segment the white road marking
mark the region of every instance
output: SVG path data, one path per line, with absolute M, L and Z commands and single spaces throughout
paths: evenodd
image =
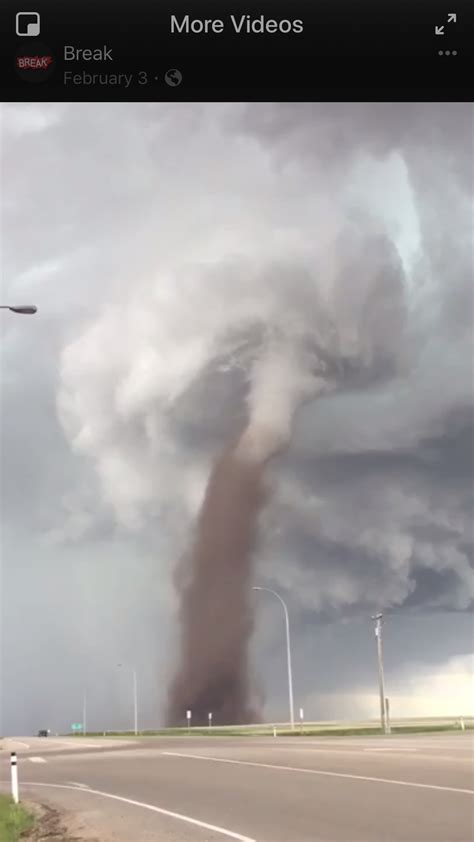
M 38 756 L 32 756 L 34 757 L 29 757 L 28 760 L 33 763 L 44 763 L 48 762 L 43 758 Z
M 88 794 L 93 794 L 139 807 L 173 818 L 177 819 L 204 829 L 218 833 L 241 842 L 257 842 L 254 838 L 249 837 L 219 826 L 213 825 L 191 817 L 149 804 L 137 801 L 110 793 L 104 792 L 89 788 L 84 788 L 83 785 L 76 786 L 61 784 L 53 784 L 27 781 L 23 781 L 22 786 L 33 786 L 57 788 L 71 790 Z M 0 783 L 6 784 L 10 782 L 4 781 L 0 781 Z
M 474 790 L 437 785 L 428 784 L 375 777 L 366 776 L 322 770 L 317 770 L 298 767 L 294 767 L 231 759 L 163 751 L 163 755 L 181 758 L 190 759 L 202 760 L 263 768 L 275 770 L 297 772 L 325 776 L 381 783 L 443 791 L 474 795 Z
M 71 781 L 66 782 L 74 787 L 77 787 L 87 789 L 91 788 L 89 786 L 89 785 L 83 783 Z
M 94 749 L 108 747 L 108 744 L 101 743 L 97 744 L 86 744 L 82 743 L 77 747 L 78 749 L 85 748 Z M 67 747 L 71 747 L 71 743 L 64 743 L 61 745 L 66 745 Z
M 321 753 L 330 756 L 342 754 L 346 756 L 349 755 L 358 755 L 361 749 L 357 747 L 357 750 L 352 751 L 342 748 L 318 748 L 310 746 L 304 747 L 303 746 L 294 744 L 293 746 L 271 746 L 276 752 L 287 751 L 295 753 L 304 753 L 308 754 L 317 753 Z M 362 748 L 363 751 L 368 752 L 390 751 L 397 752 L 418 752 L 420 749 L 414 748 L 392 747 L 385 748 Z
M 387 751 L 402 752 L 416 752 L 420 749 L 409 747 L 401 747 L 392 746 L 388 747 L 384 747 L 364 748 L 363 751 L 368 752 L 383 752 Z
M 111 743 L 95 743 L 93 744 L 81 743 L 74 741 L 69 742 L 57 740 L 52 740 L 48 745 L 48 749 L 54 749 L 58 746 L 63 746 L 63 747 L 79 749 L 84 748 L 92 748 L 94 749 L 108 747 Z
M 383 741 L 376 739 L 369 741 L 355 741 L 351 742 L 335 740 L 328 741 L 303 739 L 292 740 L 291 738 L 282 738 L 272 743 L 274 748 L 286 746 L 324 746 L 331 751 L 338 751 L 343 748 L 352 750 L 355 752 L 364 747 L 371 748 L 388 746 L 392 748 L 404 746 L 408 747 L 414 744 L 420 748 L 431 748 L 436 749 L 447 748 L 455 748 L 462 751 L 472 751 L 474 746 L 469 744 L 467 740 L 463 745 L 458 741 L 449 742 L 444 740 L 440 741 L 425 742 L 410 740 L 412 741 L 400 741 L 396 738 L 392 741 Z M 262 746 L 268 744 L 260 741 L 257 745 Z
M 11 740 L 11 742 L 15 745 L 20 745 L 28 749 L 29 747 L 30 749 L 30 745 L 24 742 L 16 740 Z

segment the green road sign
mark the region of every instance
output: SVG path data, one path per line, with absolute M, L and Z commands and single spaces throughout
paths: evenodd
M 75 731 L 78 730 L 82 730 L 83 726 L 82 723 L 75 723 L 71 724 L 71 730 Z

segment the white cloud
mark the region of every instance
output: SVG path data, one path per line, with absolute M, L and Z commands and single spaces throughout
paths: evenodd
M 394 676 L 386 677 L 386 692 L 390 705 L 390 714 L 393 721 L 405 718 L 422 718 L 451 717 L 455 722 L 459 717 L 474 718 L 474 655 L 454 656 L 445 663 L 427 669 L 426 664 L 411 662 L 405 664 L 402 677 Z M 380 715 L 380 699 L 376 688 L 355 687 L 349 691 L 342 691 L 335 693 L 309 693 L 304 700 L 304 706 L 309 716 L 311 711 L 324 711 L 324 718 L 328 720 L 336 720 L 340 719 L 358 721 L 377 719 Z

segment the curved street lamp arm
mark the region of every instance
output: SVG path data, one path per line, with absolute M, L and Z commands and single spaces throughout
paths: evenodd
M 290 631 L 288 609 L 286 603 L 280 595 L 275 591 L 266 587 L 254 586 L 252 590 L 266 591 L 274 595 L 279 601 L 283 607 L 285 618 L 286 637 L 287 659 L 288 679 L 289 697 L 290 719 L 291 728 L 295 728 L 294 719 L 294 711 L 293 688 L 291 654 Z

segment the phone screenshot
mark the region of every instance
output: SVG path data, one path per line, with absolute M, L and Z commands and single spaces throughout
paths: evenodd
M 124 842 L 330 842 L 467 842 L 472 839 L 474 751 L 473 498 L 474 388 L 472 8 L 468 3 L 318 0 L 165 0 L 4 1 L 0 14 L 1 313 L 0 754 L 0 839 Z

